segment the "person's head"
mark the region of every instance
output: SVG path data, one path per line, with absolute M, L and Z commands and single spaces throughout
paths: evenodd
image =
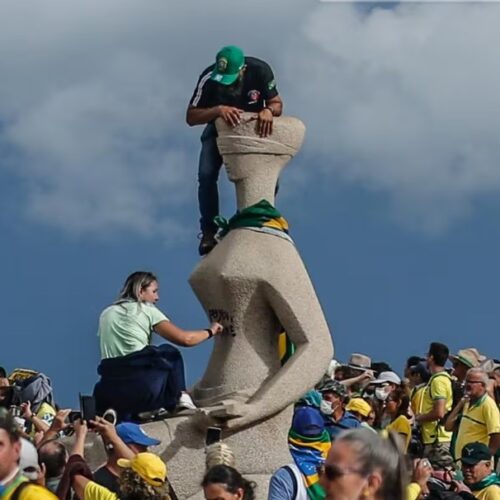
M 437 368 L 442 368 L 444 367 L 449 356 L 449 351 L 448 347 L 444 344 L 437 342 L 432 342 L 429 347 L 428 353 L 426 358 L 428 369 Z
M 325 383 L 319 388 L 319 392 L 321 393 L 324 404 L 321 406 L 324 410 L 328 405 L 334 413 L 338 408 L 344 408 L 349 399 L 346 387 L 341 383 L 334 380 L 330 380 Z
M 472 368 L 467 371 L 465 379 L 465 391 L 473 402 L 477 400 L 486 394 L 489 381 L 489 377 L 482 369 L 478 368 Z
M 20 434 L 14 419 L 6 410 L 0 410 L 0 481 L 6 479 L 18 466 L 20 457 L 21 447 Z
M 38 453 L 34 445 L 28 440 L 21 436 L 21 446 L 19 464 L 19 469 L 22 474 L 30 480 L 34 481 L 37 480 L 41 469 L 40 469 Z
M 479 367 L 480 363 L 481 357 L 480 353 L 474 348 L 468 348 L 457 351 L 459 352 L 455 355 L 450 355 L 449 357 L 452 363 L 453 367 L 453 374 L 460 382 L 464 381 L 467 372 L 470 368 L 474 368 Z
M 404 375 L 406 378 L 410 378 L 411 372 L 412 367 L 413 367 L 426 360 L 418 356 L 409 356 L 411 357 L 407 358 L 406 364 L 405 366 Z
M 216 56 L 216 62 L 210 78 L 219 84 L 227 87 L 237 85 L 241 80 L 246 68 L 245 63 L 245 58 L 243 50 L 236 46 L 225 46 L 219 50 Z
M 291 428 L 293 431 L 301 436 L 308 437 L 314 437 L 321 436 L 325 428 L 324 420 L 319 410 L 316 408 L 308 406 L 297 407 L 293 416 Z
M 151 453 L 138 453 L 130 460 L 120 458 L 117 462 L 118 466 L 123 469 L 120 475 L 119 483 L 120 493 L 120 499 L 125 500 L 138 500 L 142 499 L 151 500 L 170 500 L 167 478 L 167 468 L 163 461 L 157 456 Z
M 121 440 L 135 453 L 142 453 L 148 451 L 148 447 L 160 445 L 161 441 L 151 437 L 137 424 L 129 422 L 122 422 L 116 426 L 116 431 Z
M 410 398 L 402 388 L 398 388 L 389 394 L 386 400 L 386 412 L 394 418 L 402 415 L 408 417 L 408 413 L 410 404 Z
M 373 411 L 371 406 L 368 402 L 361 398 L 352 398 L 346 406 L 346 410 L 356 417 L 360 422 L 368 422 Z M 374 417 L 375 419 L 375 415 L 373 412 Z
M 209 469 L 203 478 L 202 485 L 204 492 L 205 500 L 253 500 L 255 497 L 255 483 L 248 481 L 235 469 L 226 465 L 216 465 Z
M 38 461 L 41 466 L 42 462 L 46 468 L 46 479 L 51 479 L 61 477 L 68 459 L 68 453 L 64 445 L 59 440 L 55 439 L 54 440 L 48 441 L 42 444 L 38 449 Z
M 464 477 L 464 482 L 468 485 L 474 484 L 482 480 L 492 472 L 492 457 L 488 447 L 484 444 L 479 442 L 467 444 L 462 450 L 461 459 L 462 470 Z
M 372 381 L 369 385 L 375 386 L 375 395 L 377 399 L 381 401 L 385 401 L 390 394 L 394 391 L 401 386 L 401 380 L 399 376 L 394 372 L 390 371 L 386 371 L 380 373 L 376 380 Z
M 4 367 L 0 366 L 0 378 L 7 378 L 7 373 Z
M 8 378 L 4 377 L 0 377 L 0 407 L 4 407 L 6 408 L 10 406 L 12 402 L 13 388 L 10 384 Z
M 409 373 L 410 386 L 415 387 L 428 382 L 431 375 L 425 363 L 426 362 L 419 362 L 418 364 L 411 367 Z
M 158 280 L 154 274 L 150 272 L 141 271 L 137 271 L 128 276 L 118 297 L 118 302 L 130 300 L 140 302 L 145 302 L 156 303 L 159 299 L 158 291 L 159 287 Z
M 388 437 L 383 437 L 369 429 L 359 428 L 353 430 L 345 431 L 338 436 L 327 457 L 324 467 L 321 471 L 320 482 L 326 493 L 327 500 L 404 500 L 406 494 L 407 474 L 404 457 L 400 448 L 400 441 L 397 435 L 393 433 L 384 433 Z

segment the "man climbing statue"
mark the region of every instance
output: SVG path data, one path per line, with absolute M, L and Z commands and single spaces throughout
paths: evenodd
M 257 58 L 245 56 L 241 48 L 234 46 L 225 46 L 217 53 L 216 62 L 204 70 L 200 76 L 187 110 L 186 119 L 189 126 L 207 124 L 201 136 L 202 145 L 199 160 L 198 179 L 199 183 L 198 196 L 201 219 L 200 217 L 201 238 L 199 249 L 200 256 L 209 253 L 217 243 L 215 236 L 218 229 L 213 219 L 219 214 L 219 202 L 217 182 L 222 161 L 216 142 L 217 134 L 214 122 L 216 118 L 222 118 L 231 126 L 238 126 L 242 112 L 255 112 L 257 121 L 257 131 L 261 137 L 266 137 L 272 133 L 273 118 L 282 114 L 282 101 L 278 93 L 272 69 L 267 63 Z

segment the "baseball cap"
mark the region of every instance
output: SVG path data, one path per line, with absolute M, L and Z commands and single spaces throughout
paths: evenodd
M 165 464 L 157 455 L 147 452 L 138 454 L 132 459 L 118 459 L 117 464 L 123 468 L 130 468 L 140 476 L 149 485 L 158 487 L 163 485 L 165 482 L 167 474 L 167 469 Z
M 145 446 L 154 446 L 158 445 L 162 442 L 157 439 L 151 437 L 137 424 L 129 422 L 124 422 L 116 425 L 116 431 L 118 435 L 125 444 L 135 444 Z
M 295 410 L 292 422 L 292 430 L 298 434 L 307 437 L 311 437 L 321 435 L 324 429 L 324 421 L 320 412 L 316 409 L 312 407 L 307 406 L 305 407 L 300 407 Z
M 230 85 L 235 82 L 238 77 L 240 71 L 243 67 L 245 63 L 245 57 L 241 48 L 232 45 L 223 47 L 216 55 L 216 63 L 211 75 L 211 79 L 224 85 Z
M 477 442 L 467 444 L 462 450 L 461 457 L 462 463 L 469 465 L 474 465 L 482 461 L 488 461 L 492 459 L 492 456 L 487 445 Z
M 320 393 L 328 392 L 332 392 L 337 394 L 341 397 L 347 397 L 347 390 L 345 385 L 335 380 L 329 379 L 320 385 L 318 389 Z
M 364 417 L 368 417 L 371 411 L 372 411 L 372 407 L 366 401 L 361 398 L 352 398 L 346 407 L 346 411 L 354 412 L 358 413 Z
M 449 357 L 452 361 L 456 361 L 460 362 L 470 368 L 474 368 L 479 366 L 483 358 L 476 348 L 467 348 L 458 351 L 457 355 L 450 355 Z
M 401 384 L 401 380 L 399 376 L 394 372 L 390 371 L 384 371 L 386 372 L 381 372 L 378 377 L 374 381 L 370 382 L 371 384 L 380 385 L 386 383 L 390 383 L 394 384 L 399 385 Z
M 421 362 L 411 367 L 410 370 L 412 374 L 419 374 L 424 382 L 428 381 L 431 375 L 425 363 L 426 362 Z
M 21 442 L 21 447 L 19 461 L 19 468 L 22 474 L 26 477 L 31 480 L 36 480 L 40 471 L 38 460 L 38 455 L 37 451 L 35 447 L 31 442 L 24 438 L 20 438 Z

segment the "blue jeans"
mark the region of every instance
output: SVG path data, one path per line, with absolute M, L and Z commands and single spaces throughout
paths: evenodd
M 200 222 L 201 231 L 215 234 L 217 230 L 214 219 L 219 213 L 219 201 L 218 188 L 217 184 L 220 170 L 223 161 L 218 149 L 216 140 L 217 136 L 216 126 L 212 123 L 206 125 L 201 137 L 201 143 L 202 143 L 199 160 L 198 180 L 199 184 L 198 191 L 198 198 L 201 217 Z

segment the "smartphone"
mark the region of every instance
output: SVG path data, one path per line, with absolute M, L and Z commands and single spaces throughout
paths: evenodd
M 82 395 L 80 392 L 79 396 L 80 402 L 80 408 L 81 418 L 87 422 L 87 423 L 91 420 L 96 420 L 96 406 L 94 397 L 92 396 Z
M 218 427 L 208 427 L 206 435 L 206 443 L 205 441 L 206 446 L 210 446 L 210 445 L 220 441 L 221 439 L 221 429 Z
M 79 411 L 72 410 L 68 415 L 68 420 L 70 424 L 73 424 L 76 420 L 80 420 L 81 418 L 81 412 Z

